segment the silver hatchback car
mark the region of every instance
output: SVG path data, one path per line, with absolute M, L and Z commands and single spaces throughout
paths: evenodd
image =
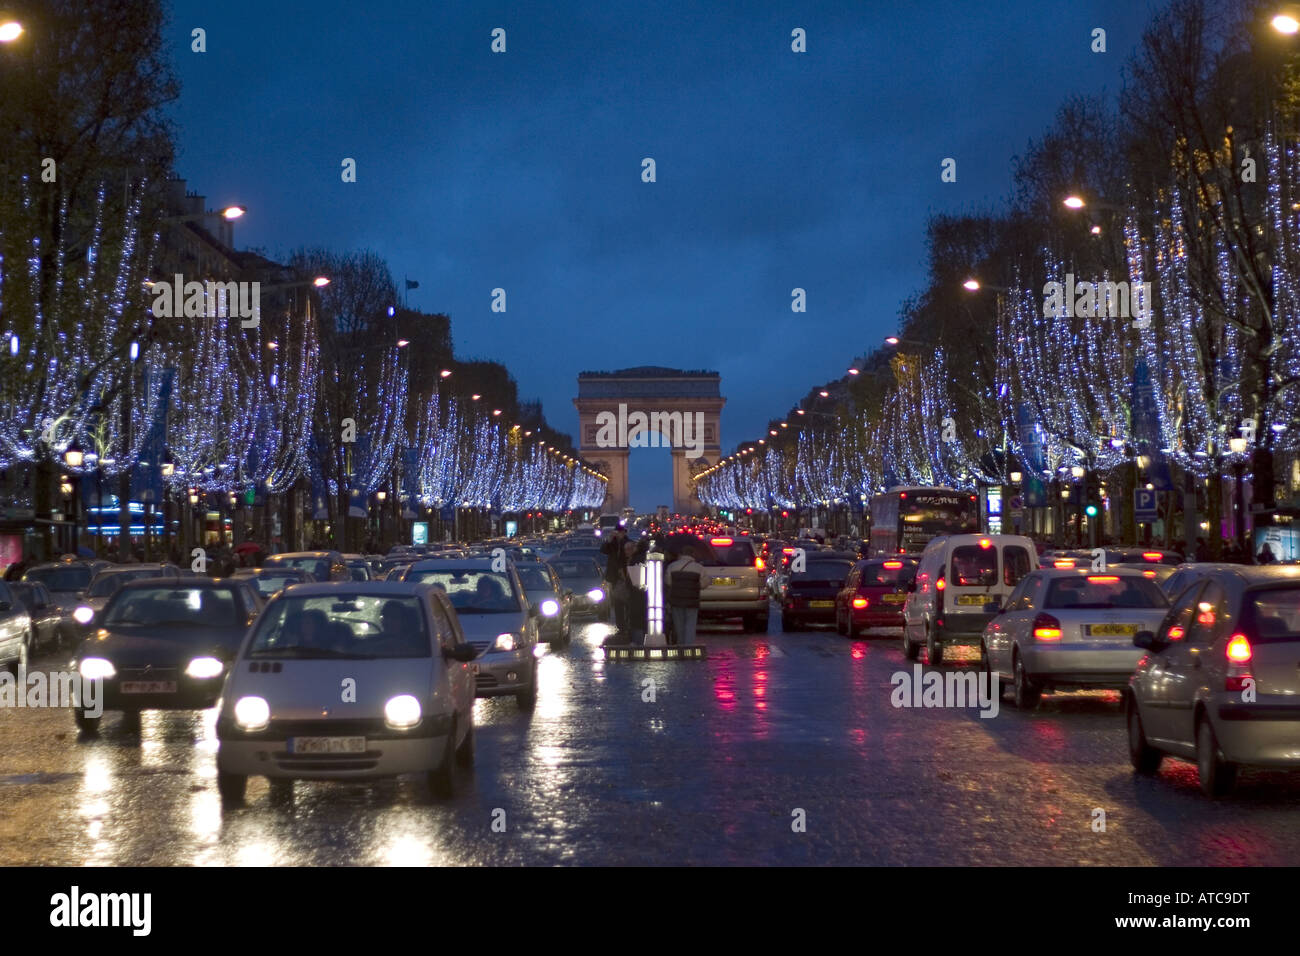
M 478 653 L 465 639 L 447 597 L 428 585 L 391 582 L 335 582 L 296 585 L 277 594 L 243 642 L 223 690 L 218 717 L 218 785 L 223 804 L 241 803 L 249 775 L 264 775 L 271 781 L 273 800 L 291 797 L 293 779 L 366 780 L 418 772 L 425 774 L 434 794 L 449 797 L 454 790 L 453 763 L 472 765 L 474 681 L 470 663 Z
M 1138 773 L 1155 774 L 1166 754 L 1197 762 L 1201 789 L 1212 798 L 1232 792 L 1241 765 L 1300 770 L 1300 567 L 1209 565 L 1187 579 L 1159 627 L 1139 633 L 1134 642 L 1147 652 L 1136 668 L 1124 697 L 1130 758 Z
M 1018 708 L 1029 709 L 1036 706 L 1043 692 L 1061 687 L 1124 688 L 1143 653 L 1132 644 L 1137 633 L 1157 627 L 1169 608 L 1168 601 L 1156 582 L 1136 570 L 1111 570 L 1096 573 L 1072 569 L 1041 569 L 1026 576 L 1009 596 L 1006 604 L 984 628 L 981 649 L 986 671 L 1012 683 Z

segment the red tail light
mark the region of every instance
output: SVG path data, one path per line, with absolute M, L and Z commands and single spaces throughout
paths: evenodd
M 981 538 L 978 543 L 981 549 L 987 549 L 991 547 L 992 543 L 990 539 L 986 538 Z
M 1061 626 L 1059 620 L 1050 615 L 1044 613 L 1038 615 L 1033 622 L 1033 635 L 1036 640 L 1045 641 L 1059 641 L 1062 636 Z
M 729 537 L 716 537 L 711 539 L 711 544 L 721 546 L 729 546 L 733 544 L 733 539 Z
M 755 557 L 755 565 L 756 569 L 761 570 L 765 569 L 765 563 L 761 557 Z
M 1091 582 L 1106 583 L 1118 583 L 1120 577 L 1116 576 L 1095 576 L 1091 575 L 1086 579 Z
M 1253 651 L 1247 637 L 1243 634 L 1233 634 L 1226 645 L 1226 656 L 1231 663 L 1238 664 L 1248 663 L 1253 658 Z
M 1162 556 L 1160 552 L 1144 552 L 1142 556 L 1147 561 L 1151 561 L 1156 562 L 1161 560 Z
M 852 606 L 856 609 L 863 609 L 869 607 L 869 599 L 864 597 L 856 597 L 852 599 Z
M 903 563 L 900 561 L 886 561 L 882 564 L 884 568 L 893 569 L 898 569 L 903 567 Z
M 1170 628 L 1168 632 L 1168 639 L 1171 641 L 1177 641 L 1183 639 L 1185 634 L 1185 630 L 1182 626 L 1176 625 Z
M 1073 569 L 1075 565 L 1074 561 L 1070 560 L 1055 560 L 1053 563 L 1054 568 L 1061 569 Z
M 943 591 L 946 587 L 946 581 L 941 576 L 936 582 L 935 588 L 939 591 Z

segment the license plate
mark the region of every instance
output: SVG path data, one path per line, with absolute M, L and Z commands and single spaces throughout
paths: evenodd
M 364 753 L 366 749 L 366 737 L 297 737 L 289 739 L 288 746 L 289 752 L 295 754 L 351 754 Z
M 885 594 L 882 599 L 884 603 L 893 604 L 901 604 L 905 602 L 905 595 L 899 594 Z
M 1089 626 L 1088 630 L 1089 636 L 1134 636 L 1137 632 L 1137 625 L 1131 624 L 1095 624 Z
M 718 577 L 712 579 L 711 584 L 717 586 L 736 586 L 739 582 L 738 578 L 728 577 Z
M 983 606 L 988 600 L 984 595 L 962 595 L 957 598 L 956 604 L 960 606 Z
M 834 601 L 821 601 L 816 600 L 808 602 L 811 608 L 832 608 L 836 605 Z
M 177 681 L 125 681 L 120 683 L 119 689 L 122 694 L 150 694 L 177 693 Z

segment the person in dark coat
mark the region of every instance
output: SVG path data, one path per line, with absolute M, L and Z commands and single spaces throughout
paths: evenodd
M 700 601 L 700 590 L 709 574 L 696 559 L 696 549 L 688 544 L 682 548 L 681 555 L 665 567 L 665 584 L 672 625 L 671 644 L 693 644 L 695 640 Z

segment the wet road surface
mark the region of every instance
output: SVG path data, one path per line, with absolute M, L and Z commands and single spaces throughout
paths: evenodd
M 457 771 L 457 796 L 443 802 L 430 797 L 419 777 L 369 784 L 297 783 L 292 804 L 272 806 L 264 778 L 250 778 L 247 807 L 222 812 L 215 782 L 215 713 L 145 713 L 139 735 L 120 729 L 118 714 L 106 713 L 100 736 L 80 739 L 66 710 L 0 708 L 0 864 L 110 865 L 543 865 L 562 864 L 1293 865 L 1300 861 L 1300 776 L 1246 771 L 1237 794 L 1217 804 L 1201 796 L 1194 766 L 1168 759 L 1158 778 L 1135 778 L 1129 766 L 1117 693 L 1050 694 L 1035 713 L 1018 713 L 1008 698 L 992 720 L 975 710 L 894 708 L 892 673 L 911 670 L 893 630 L 852 641 L 828 629 L 782 634 L 775 614 L 770 635 L 742 634 L 737 625 L 703 629 L 707 661 L 604 662 L 598 650 L 610 628 L 593 623 L 576 630 L 570 647 L 540 659 L 540 695 L 534 713 L 521 712 L 511 697 L 476 702 L 476 767 Z M 29 669 L 54 669 L 68 654 L 33 659 Z M 958 653 L 941 670 L 971 668 L 974 657 Z M 1105 832 L 1093 828 L 1097 808 L 1105 811 Z

